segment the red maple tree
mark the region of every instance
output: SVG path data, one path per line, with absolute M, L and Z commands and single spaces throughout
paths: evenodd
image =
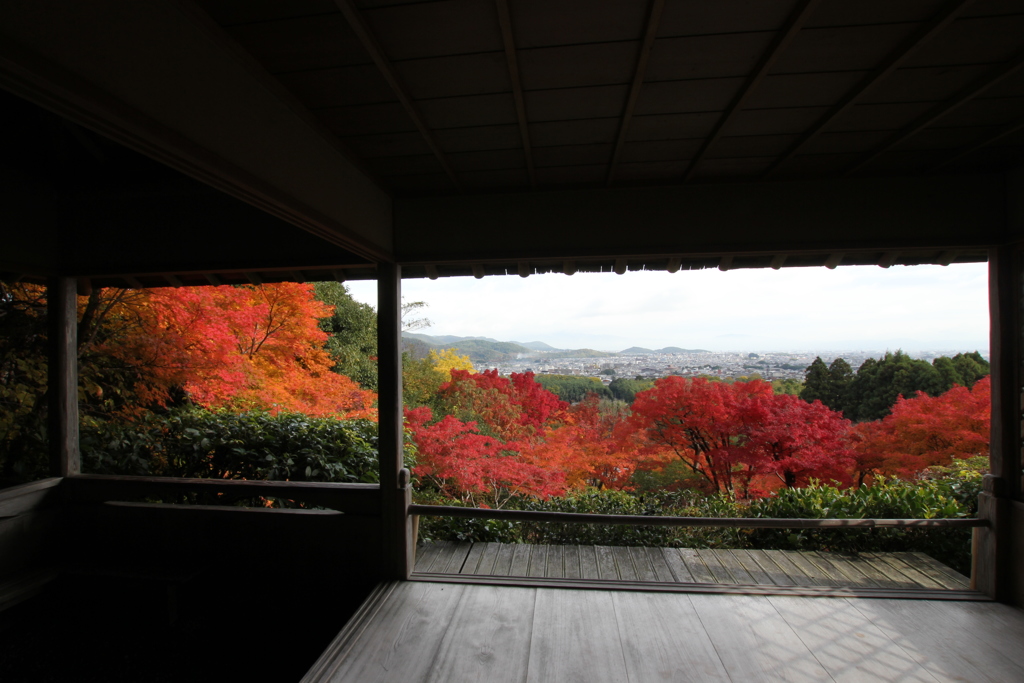
M 773 475 L 788 489 L 806 485 L 811 478 L 838 482 L 847 486 L 853 465 L 853 457 L 848 438 L 851 423 L 819 401 L 809 403 L 794 395 L 780 394 L 758 394 L 739 405 L 740 419 L 743 424 L 745 460 L 758 474 Z
M 636 394 L 629 422 L 633 436 L 637 438 L 640 451 L 650 455 L 676 458 L 694 474 L 703 479 L 713 491 L 735 492 L 754 474 L 746 470 L 738 442 L 741 424 L 737 417 L 737 402 L 751 392 L 771 392 L 771 386 L 761 382 L 739 382 L 730 384 L 698 378 L 689 380 L 676 376 L 657 379 L 653 388 Z
M 855 448 L 857 477 L 860 484 L 875 474 L 909 476 L 932 466 L 947 466 L 956 458 L 967 458 L 977 455 L 988 455 L 991 419 L 991 385 L 989 377 L 984 377 L 971 388 L 957 386 L 934 398 L 920 391 L 914 398 L 899 397 L 890 414 L 881 420 L 857 424 Z
M 628 424 L 641 452 L 679 460 L 711 490 L 745 497 L 766 493 L 771 487 L 766 478 L 777 478 L 784 486 L 797 486 L 812 477 L 845 481 L 852 460 L 845 440 L 849 422 L 819 403 L 809 404 L 794 396 L 773 394 L 771 385 L 760 380 L 729 383 L 672 376 L 656 380 L 654 387 L 637 395 Z
M 579 444 L 582 434 L 569 417 L 569 406 L 536 382 L 532 373 L 514 373 L 509 377 L 500 377 L 495 369 L 478 373 L 453 369 L 450 381 L 442 385 L 438 393 L 438 403 L 446 414 L 436 421 L 427 407 L 406 412 L 406 421 L 418 449 L 418 464 L 414 470 L 445 494 L 470 502 L 498 507 L 514 494 L 544 497 L 563 494 L 569 486 L 579 485 L 586 476 L 580 474 Z
M 531 463 L 520 454 L 521 445 L 515 442 L 505 442 L 491 434 L 480 433 L 477 421 L 464 422 L 449 414 L 431 424 L 432 412 L 427 406 L 405 411 L 405 423 L 417 447 L 417 461 L 414 472 L 444 496 L 475 505 L 499 508 L 511 497 L 517 495 L 531 495 L 543 497 L 565 493 L 565 473 Z

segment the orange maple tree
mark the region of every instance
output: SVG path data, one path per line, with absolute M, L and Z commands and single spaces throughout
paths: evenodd
M 330 307 L 314 299 L 312 285 L 283 283 L 261 285 L 150 289 L 134 308 L 136 323 L 133 332 L 113 341 L 107 351 L 139 369 L 141 378 L 136 390 L 142 400 L 165 403 L 173 387 L 182 387 L 193 401 L 205 406 L 299 411 L 316 416 L 374 417 L 374 394 L 360 389 L 351 379 L 330 371 L 333 364 L 323 345 L 327 335 L 318 328 L 318 320 L 330 314 Z
M 576 489 L 588 487 L 620 489 L 629 487 L 632 475 L 643 461 L 632 441 L 622 438 L 623 412 L 602 412 L 599 397 L 591 392 L 579 403 L 569 406 L 561 416 L 559 423 L 547 426 L 539 438 L 530 443 L 524 453 L 531 462 L 565 472 L 567 489 Z

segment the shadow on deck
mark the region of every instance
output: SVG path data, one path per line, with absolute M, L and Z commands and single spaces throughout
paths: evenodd
M 921 552 L 840 554 L 815 551 L 678 549 L 674 548 L 537 545 L 440 541 L 419 546 L 413 580 L 503 585 L 542 586 L 650 591 L 879 597 L 909 597 L 935 599 L 984 600 L 984 596 L 970 589 L 969 579 Z

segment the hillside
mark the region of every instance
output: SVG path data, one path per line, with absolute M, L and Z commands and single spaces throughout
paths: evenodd
M 454 349 L 461 355 L 468 355 L 474 364 L 483 363 L 490 363 L 515 358 L 522 354 L 534 354 L 531 350 L 521 345 L 510 342 L 495 342 L 478 339 L 472 339 L 454 343 L 441 345 L 437 348 L 449 348 Z
M 656 352 L 653 350 L 641 347 L 636 347 L 634 346 L 619 352 L 622 355 L 635 355 L 652 354 Z
M 481 364 L 492 363 L 516 358 L 523 354 L 531 355 L 537 353 L 522 345 L 512 342 L 502 342 L 488 338 L 479 337 L 435 336 L 413 333 L 403 333 L 403 338 L 407 347 L 414 352 L 414 357 L 425 356 L 427 350 L 454 349 L 459 355 L 467 355 L 474 364 Z

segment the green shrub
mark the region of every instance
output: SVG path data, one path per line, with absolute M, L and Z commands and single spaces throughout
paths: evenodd
M 472 519 L 463 518 L 422 516 L 419 520 L 418 533 L 419 541 L 425 543 L 442 540 L 484 542 L 518 543 L 523 542 L 517 523 L 500 520 Z M 428 505 L 440 505 L 458 507 L 468 507 L 464 502 L 445 497 L 433 490 L 425 491 L 413 490 L 413 503 Z

